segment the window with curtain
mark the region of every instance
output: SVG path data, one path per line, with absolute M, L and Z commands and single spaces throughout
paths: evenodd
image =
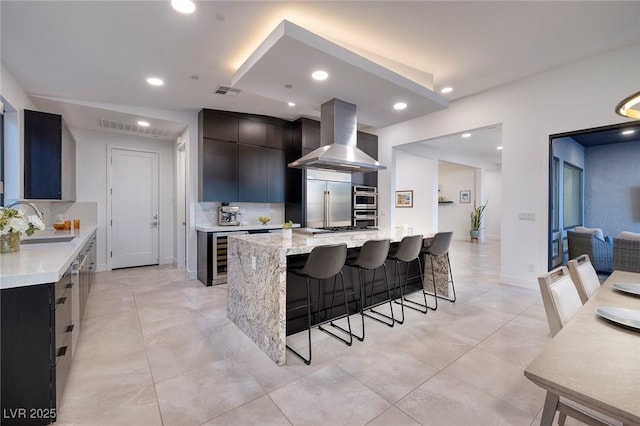
M 583 203 L 583 185 L 582 181 L 583 175 L 583 170 L 565 161 L 563 169 L 563 223 L 564 229 L 567 229 L 582 225 L 582 221 L 583 213 L 582 209 Z

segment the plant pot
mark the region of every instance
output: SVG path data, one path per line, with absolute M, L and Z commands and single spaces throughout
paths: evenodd
M 283 229 L 282 231 L 282 235 L 284 240 L 291 240 L 292 238 L 292 229 Z
M 480 230 L 470 230 L 470 236 L 472 239 L 476 239 L 479 238 L 480 232 Z
M 0 253 L 14 253 L 20 251 L 20 233 L 16 232 L 10 232 L 4 235 L 0 235 Z

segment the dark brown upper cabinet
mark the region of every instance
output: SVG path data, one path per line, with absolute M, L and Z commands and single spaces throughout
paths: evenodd
M 239 138 L 239 118 L 234 114 L 215 110 L 203 109 L 199 115 L 199 125 L 202 137 L 226 141 L 238 142 Z
M 238 143 L 213 139 L 203 138 L 199 161 L 203 165 L 199 170 L 200 174 L 199 185 L 199 201 L 225 201 L 234 202 L 238 201 Z
M 370 134 L 358 131 L 357 134 L 357 147 L 375 159 L 378 160 L 378 139 L 377 135 Z M 359 173 L 352 173 L 352 184 L 357 185 L 362 185 L 366 186 L 377 187 L 378 179 L 377 180 L 378 171 L 371 171 L 373 172 Z
M 244 119 L 239 119 L 239 133 L 238 140 L 240 143 L 258 146 L 265 146 L 267 143 L 267 123 Z
M 285 201 L 286 150 L 291 144 L 290 122 L 270 117 L 204 109 L 199 115 L 199 201 L 260 202 L 273 202 L 281 203 Z M 236 141 L 231 140 L 233 126 L 230 122 L 237 123 Z M 221 125 L 222 130 L 216 128 Z
M 65 123 L 61 115 L 29 110 L 24 110 L 24 198 L 38 200 L 56 200 L 75 201 L 76 196 L 75 183 L 76 161 L 75 140 Z

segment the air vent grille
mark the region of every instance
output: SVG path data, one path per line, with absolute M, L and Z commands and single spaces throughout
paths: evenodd
M 129 123 L 110 120 L 98 119 L 101 128 L 108 130 L 134 134 L 153 137 L 159 137 L 166 138 L 170 137 L 170 133 L 166 130 L 152 127 L 144 127 Z
M 240 92 L 240 90 L 226 86 L 218 86 L 215 91 L 216 92 L 213 93 L 227 96 L 236 97 Z

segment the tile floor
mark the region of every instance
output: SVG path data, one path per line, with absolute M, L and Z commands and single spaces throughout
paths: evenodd
M 79 341 L 59 412 L 58 425 L 421 425 L 538 425 L 545 392 L 524 378 L 523 368 L 540 352 L 550 337 L 539 292 L 499 284 L 499 242 L 493 241 L 480 244 L 457 240 L 450 251 L 458 298 L 457 303 L 441 302 L 438 310 L 424 315 L 408 310 L 405 324 L 391 328 L 367 319 L 367 339 L 349 347 L 314 329 L 312 366 L 307 366 L 289 353 L 286 366 L 278 367 L 226 318 L 226 286 L 205 287 L 197 281 L 185 279 L 185 272 L 171 267 L 147 267 L 99 273 L 90 294 Z M 304 342 L 304 334 L 290 338 Z

